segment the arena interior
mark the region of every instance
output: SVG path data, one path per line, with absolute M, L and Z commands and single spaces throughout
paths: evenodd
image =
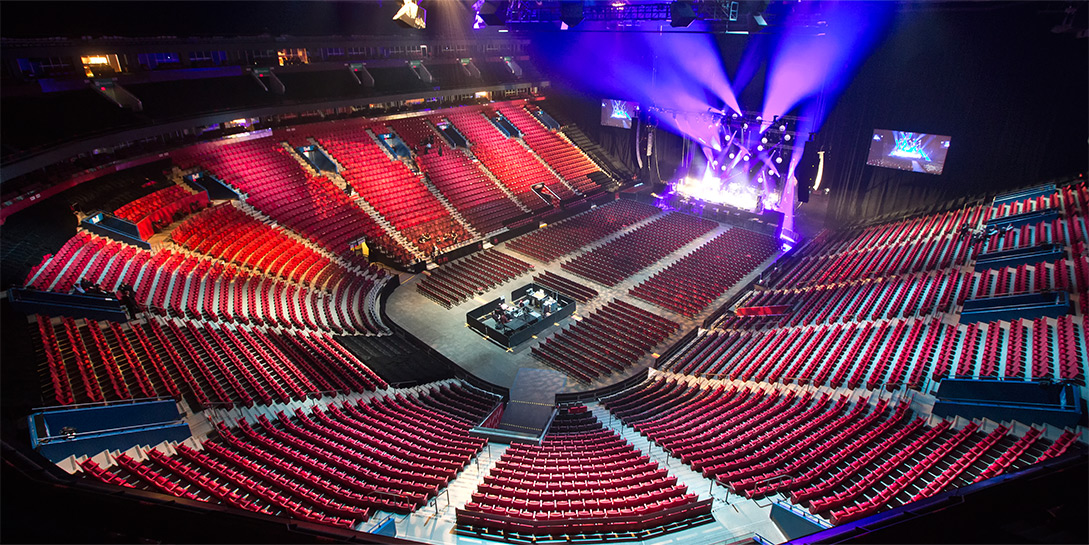
M 3 2 L 0 64 L 2 291 L 2 541 L 6 542 L 236 542 L 761 544 L 802 543 L 1089 543 L 1086 406 L 1089 239 L 1089 3 L 1078 1 L 867 2 L 682 0 L 334 1 Z

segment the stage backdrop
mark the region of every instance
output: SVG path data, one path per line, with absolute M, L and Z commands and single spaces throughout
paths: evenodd
M 1042 13 L 1045 4 L 1027 3 L 1019 5 L 967 5 L 959 10 L 899 12 L 888 37 L 874 52 L 836 103 L 814 144 L 827 150 L 824 182 L 831 190 L 831 217 L 844 221 L 938 205 L 962 197 L 995 192 L 1085 170 L 1088 162 L 1089 78 L 1086 43 L 1068 34 L 1052 34 L 1049 29 L 1060 22 L 1062 14 Z M 866 166 L 866 157 L 873 128 L 951 135 L 952 139 L 943 174 L 938 176 Z

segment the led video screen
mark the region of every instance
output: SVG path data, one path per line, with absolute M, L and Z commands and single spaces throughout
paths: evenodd
M 880 129 L 875 129 L 871 141 L 867 161 L 867 165 L 939 175 L 942 173 L 951 138 L 950 136 Z
M 639 105 L 635 103 L 621 100 L 603 99 L 601 105 L 601 125 L 629 129 L 632 127 L 632 120 L 635 116 Z

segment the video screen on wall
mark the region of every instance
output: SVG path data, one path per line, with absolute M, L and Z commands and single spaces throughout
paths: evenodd
M 950 145 L 951 136 L 879 129 L 875 129 L 871 141 L 867 161 L 867 165 L 940 175 L 942 173 L 945 159 Z
M 609 126 L 627 129 L 631 128 L 633 119 L 638 109 L 638 104 L 631 102 L 621 100 L 607 99 L 603 99 L 601 103 L 601 124 L 604 126 Z

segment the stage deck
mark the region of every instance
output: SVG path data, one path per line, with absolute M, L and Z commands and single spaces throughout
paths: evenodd
M 747 276 L 693 319 L 688 318 L 628 295 L 628 290 L 730 228 L 723 224 L 612 288 L 582 278 L 560 268 L 561 263 L 610 241 L 659 217 L 655 216 L 547 264 L 507 248 L 507 243 L 496 245 L 497 249 L 534 265 L 534 270 L 447 310 L 420 294 L 413 285 L 423 279 L 425 273 L 414 275 L 401 273 L 401 284 L 388 299 L 386 312 L 393 321 L 477 377 L 503 387 L 511 387 L 520 368 L 553 369 L 532 356 L 530 349 L 558 329 L 565 327 L 616 298 L 677 322 L 682 327 L 654 350 L 663 351 L 691 330 L 702 325 L 702 320 L 778 257 L 779 252 Z M 470 329 L 465 322 L 465 312 L 500 297 L 508 297 L 512 289 L 532 281 L 533 276 L 547 270 L 596 289 L 600 294 L 585 304 L 580 303 L 574 315 L 553 323 L 530 340 L 509 350 L 499 346 Z M 656 357 L 650 353 L 626 371 L 614 373 L 587 385 L 569 378 L 560 393 L 566 393 L 591 390 L 621 381 L 652 365 Z

